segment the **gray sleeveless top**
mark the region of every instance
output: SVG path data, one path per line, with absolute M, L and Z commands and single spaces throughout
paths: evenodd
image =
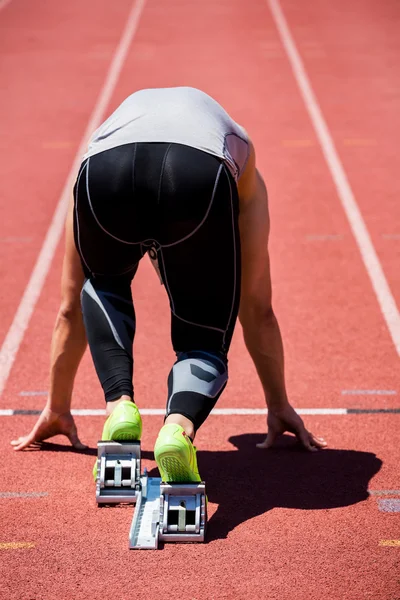
M 135 142 L 169 142 L 187 145 L 218 157 L 224 161 L 236 181 L 245 167 L 249 152 L 249 140 L 247 134 L 214 99 L 198 89 L 187 87 L 144 89 L 130 95 L 95 132 L 90 140 L 87 153 L 83 156 L 86 158 L 114 147 Z

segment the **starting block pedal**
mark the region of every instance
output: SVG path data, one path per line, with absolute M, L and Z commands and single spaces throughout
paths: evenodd
M 96 500 L 98 504 L 132 503 L 136 501 L 140 492 L 140 465 L 141 459 L 140 442 L 98 441 L 98 448 L 97 470 L 96 489 Z
M 160 488 L 160 520 L 159 539 L 165 542 L 204 542 L 206 522 L 206 499 L 205 486 L 204 482 L 199 483 L 169 484 L 161 481 Z
M 164 482 L 159 478 L 148 478 L 146 473 L 141 479 L 141 490 L 136 507 L 129 537 L 129 549 L 157 549 L 159 542 L 204 542 L 207 518 L 205 486 L 204 482 L 198 483 L 169 484 Z

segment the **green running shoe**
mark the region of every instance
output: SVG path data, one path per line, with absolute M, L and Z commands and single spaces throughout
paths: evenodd
M 139 441 L 142 433 L 142 420 L 137 406 L 132 401 L 127 400 L 119 403 L 114 410 L 108 417 L 104 425 L 101 440 L 104 441 L 110 440 L 119 441 Z M 93 475 L 95 482 L 97 477 L 97 459 L 93 469 Z
M 154 452 L 156 461 L 159 469 L 162 480 L 166 482 L 200 482 L 201 478 L 199 474 L 197 464 L 196 449 L 182 427 L 177 424 L 166 424 L 161 429 L 155 444 Z

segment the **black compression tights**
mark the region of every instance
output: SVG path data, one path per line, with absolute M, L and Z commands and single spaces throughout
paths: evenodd
M 238 231 L 238 199 L 236 185 L 223 163 L 214 157 L 198 150 L 176 144 L 129 144 L 93 156 L 82 165 L 75 189 L 75 240 L 87 278 L 82 291 L 82 309 L 91 353 L 107 401 L 114 400 L 125 394 L 133 397 L 132 375 L 133 371 L 132 348 L 135 330 L 135 316 L 131 293 L 131 283 L 141 257 L 149 250 L 155 260 L 170 301 L 172 343 L 178 359 L 170 372 L 167 414 L 181 413 L 190 419 L 197 429 L 208 415 L 227 382 L 227 355 L 238 311 L 240 288 L 240 243 Z

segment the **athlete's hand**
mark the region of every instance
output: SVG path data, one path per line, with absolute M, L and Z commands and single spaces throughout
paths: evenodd
M 327 446 L 327 442 L 323 439 L 315 436 L 305 428 L 303 421 L 290 404 L 286 404 L 283 408 L 277 409 L 269 409 L 267 419 L 268 431 L 266 439 L 261 443 L 256 445 L 259 448 L 268 449 L 272 446 L 278 437 L 286 431 L 294 433 L 301 444 L 309 451 L 316 451 Z
M 77 429 L 73 417 L 70 412 L 60 414 L 52 411 L 46 407 L 42 412 L 38 420 L 29 434 L 25 436 L 21 436 L 16 440 L 10 442 L 14 446 L 14 450 L 22 450 L 37 443 L 59 434 L 67 436 L 74 448 L 79 449 L 83 449 L 88 448 L 78 439 Z

